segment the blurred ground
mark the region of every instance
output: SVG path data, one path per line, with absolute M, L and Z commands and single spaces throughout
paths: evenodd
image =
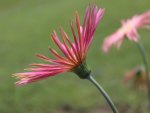
M 96 108 L 96 106 L 92 108 L 88 109 L 79 108 L 75 109 L 74 110 L 71 106 L 67 105 L 65 105 L 55 111 L 54 113 L 112 113 L 112 112 L 109 107 L 105 106 L 98 107 L 98 105 Z M 119 113 L 142 113 L 146 112 L 145 107 L 144 109 L 140 106 L 139 106 L 136 108 L 134 109 L 129 107 L 132 107 L 128 105 L 122 105 L 124 104 L 117 106 Z
M 100 7 L 106 7 L 106 12 L 96 31 L 93 43 L 87 56 L 87 61 L 93 71 L 93 75 L 97 80 L 105 89 L 115 103 L 119 106 L 121 105 L 130 106 L 128 112 L 133 112 L 138 113 L 134 110 L 140 105 L 147 102 L 147 97 L 146 92 L 136 91 L 123 83 L 123 74 L 125 71 L 134 67 L 141 63 L 141 59 L 136 47 L 133 43 L 126 41 L 118 52 L 115 48 L 111 49 L 110 53 L 106 55 L 101 52 L 101 45 L 105 37 L 116 30 L 120 25 L 119 20 L 129 18 L 133 15 L 139 13 L 149 10 L 150 6 L 150 0 L 144 0 L 95 0 L 94 1 L 88 0 L 84 1 L 78 0 L 64 0 L 66 1 L 58 0 L 0 0 L 0 113 L 53 113 L 57 110 L 67 113 L 62 106 L 66 105 L 66 104 L 73 107 L 70 112 L 77 111 L 84 113 L 84 111 L 88 110 L 87 112 L 93 113 L 100 112 L 99 110 L 105 110 L 111 112 L 106 105 L 104 100 L 95 87 L 91 85 L 88 81 L 79 79 L 77 76 L 72 73 L 65 73 L 54 77 L 21 87 L 17 87 L 13 84 L 16 80 L 12 76 L 13 73 L 25 71 L 23 69 L 28 67 L 28 64 L 35 62 L 42 62 L 33 55 L 36 53 L 40 53 L 52 57 L 49 53 L 47 48 L 49 45 L 53 46 L 52 42 L 49 37 L 49 35 L 54 29 L 58 32 L 61 25 L 72 39 L 69 26 L 69 21 L 73 20 L 76 9 L 79 13 L 81 21 L 82 20 L 84 11 L 86 7 L 89 3 L 93 4 L 96 3 Z M 141 40 L 145 47 L 148 53 L 147 54 L 148 58 L 150 58 L 149 47 L 150 40 L 149 38 L 150 34 L 148 30 L 140 30 Z M 100 111 L 104 113 L 106 111 Z

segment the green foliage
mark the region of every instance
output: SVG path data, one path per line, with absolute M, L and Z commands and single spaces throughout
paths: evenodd
M 17 87 L 14 85 L 15 79 L 11 75 L 17 72 L 22 72 L 24 68 L 28 67 L 28 64 L 35 62 L 42 62 L 33 55 L 36 53 L 40 53 L 52 57 L 47 48 L 49 45 L 53 47 L 52 41 L 49 39 L 49 35 L 54 29 L 58 31 L 61 25 L 72 39 L 69 27 L 69 21 L 74 19 L 74 12 L 77 10 L 82 19 L 84 11 L 90 0 L 85 1 L 77 0 L 29 0 L 1 0 L 0 3 L 0 113 L 46 113 L 51 112 L 55 109 L 64 104 L 68 104 L 76 108 L 79 107 L 88 108 L 88 107 L 104 105 L 105 103 L 102 97 L 100 97 L 99 93 L 88 81 L 79 79 L 74 73 L 66 73 L 41 81 L 21 87 Z M 116 30 L 120 25 L 120 20 L 128 18 L 135 14 L 144 12 L 150 8 L 150 0 L 119 0 L 115 1 L 107 0 L 97 0 L 90 3 L 97 3 L 99 7 L 106 7 L 106 12 L 96 31 L 93 43 L 87 57 L 88 57 L 87 62 L 93 70 L 93 75 L 97 80 L 106 90 L 115 103 L 124 103 L 134 107 L 141 103 L 146 101 L 146 94 L 144 93 L 132 91 L 128 86 L 123 83 L 123 73 L 127 70 L 141 63 L 141 59 L 134 43 L 126 41 L 118 52 L 115 48 L 111 49 L 110 53 L 106 55 L 102 53 L 101 49 L 100 49 L 104 38 L 108 35 Z M 149 48 L 150 50 L 149 39 L 150 34 L 148 30 L 141 30 L 140 32 L 142 41 L 148 53 L 148 57 L 150 57 Z

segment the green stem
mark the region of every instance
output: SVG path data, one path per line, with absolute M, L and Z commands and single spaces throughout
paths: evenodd
M 108 104 L 111 108 L 113 112 L 114 113 L 119 113 L 117 109 L 112 101 L 108 95 L 102 87 L 96 82 L 94 78 L 90 75 L 88 78 L 88 80 L 92 82 L 97 88 L 104 97 L 106 100 Z
M 145 49 L 144 46 L 139 42 L 136 43 L 137 46 L 141 54 L 143 62 L 146 70 L 146 80 L 147 80 L 147 87 L 148 89 L 147 90 L 148 90 L 148 98 L 149 98 L 149 100 L 150 100 L 150 79 L 149 79 L 149 67 L 148 67 L 148 61 L 147 60 Z M 149 103 L 150 106 L 150 103 Z M 150 101 L 149 102 L 150 102 Z

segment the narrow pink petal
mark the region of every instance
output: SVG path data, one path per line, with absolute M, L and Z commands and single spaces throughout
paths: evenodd
M 105 11 L 104 7 L 103 9 L 100 9 L 95 16 L 96 16 L 95 21 L 94 19 L 95 23 L 93 25 L 93 29 L 92 29 L 88 43 L 89 47 L 90 46 L 93 39 L 96 28 L 99 22 L 102 18 Z
M 58 54 L 55 50 L 49 47 L 48 50 L 49 48 L 49 50 L 53 55 L 55 57 L 58 59 L 68 62 L 67 59 Z
M 140 36 L 139 35 L 136 29 L 132 29 L 131 31 L 127 33 L 127 36 L 129 40 L 136 42 L 138 41 Z
M 58 65 L 46 64 L 41 64 L 34 63 L 30 64 L 30 66 L 41 67 L 60 67 Z
M 70 52 L 71 50 L 71 52 L 74 56 L 76 61 L 79 61 L 79 56 L 77 50 L 73 45 L 73 42 L 72 44 L 68 37 L 66 33 L 63 31 L 62 30 L 64 37 L 67 41 L 71 47 Z
M 45 56 L 40 54 L 36 54 L 37 57 L 41 58 L 41 59 L 46 61 L 49 62 L 53 63 L 55 61 Z
M 25 70 L 38 71 L 46 71 L 44 72 L 49 71 L 55 71 L 65 69 L 70 69 L 70 67 L 64 66 L 59 66 L 61 67 L 56 67 L 42 68 L 29 68 Z
M 62 44 L 58 38 L 58 37 L 55 31 L 54 32 L 52 35 L 51 33 L 51 37 L 53 40 L 57 45 L 64 55 L 69 59 L 71 59 L 70 55 L 69 54 L 64 45 L 65 44 Z
M 40 54 L 36 54 L 37 57 L 41 58 L 41 59 L 58 65 L 64 64 L 62 65 L 68 65 L 72 66 L 75 65 L 70 62 L 65 62 L 64 60 L 60 61 L 62 60 L 56 60 L 50 59 L 45 56 Z
M 104 8 L 102 9 L 100 9 L 97 14 L 96 17 L 96 21 L 95 26 L 97 26 L 99 22 L 102 18 L 104 14 L 105 10 Z
M 58 70 L 60 71 L 48 72 L 34 72 L 20 73 L 15 75 L 18 76 L 25 76 L 17 82 L 15 83 L 18 85 L 25 85 L 25 84 L 40 80 L 46 78 L 50 76 L 54 76 L 63 72 L 68 71 L 66 70 Z
M 90 6 L 88 7 L 85 13 L 83 25 L 82 36 L 83 34 L 82 38 L 83 36 L 83 44 L 85 52 L 85 54 L 91 44 L 93 39 L 96 28 L 104 13 L 104 10 L 106 9 L 98 9 L 96 5 L 95 6 L 91 8 Z
M 76 21 L 76 25 L 78 33 L 79 40 L 80 48 L 80 52 L 79 53 L 81 57 L 82 57 L 84 53 L 83 52 L 83 38 L 81 34 L 80 26 L 80 22 L 78 14 L 76 12 L 76 17 L 75 15 Z
M 62 39 L 64 44 L 64 46 L 68 53 L 70 57 L 69 59 L 72 63 L 76 64 L 77 63 L 76 59 L 74 55 L 76 53 L 72 53 L 72 52 L 68 46 L 65 39 L 66 39 L 65 36 L 63 29 L 60 30 Z
M 50 64 L 52 65 L 46 64 L 40 64 L 34 63 L 29 65 L 32 66 L 42 68 L 53 68 L 51 69 L 58 68 L 65 68 L 70 69 L 74 66 L 66 65 L 58 65 Z
M 79 47 L 79 43 L 75 34 L 73 22 L 71 22 L 71 29 L 74 40 L 74 44 L 73 45 L 78 54 L 79 59 L 77 60 L 80 62 L 82 60 L 80 55 L 79 52 L 80 52 Z
M 107 37 L 107 38 L 104 40 L 104 42 L 103 42 L 102 50 L 106 53 L 108 52 L 111 46 L 116 44 L 117 46 L 120 47 L 120 45 L 121 43 L 118 43 L 124 39 L 124 34 L 123 34 L 124 33 L 119 30 L 113 34 Z M 117 45 L 118 44 L 118 45 Z

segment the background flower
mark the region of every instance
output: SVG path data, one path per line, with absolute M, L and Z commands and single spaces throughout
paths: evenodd
M 146 90 L 147 86 L 146 75 L 145 68 L 143 66 L 139 66 L 135 68 L 130 70 L 129 71 L 125 73 L 124 80 L 125 83 L 127 83 L 131 82 L 133 88 L 140 90 Z
M 130 19 L 126 20 L 122 20 L 121 22 L 122 26 L 115 32 L 111 35 L 105 38 L 102 48 L 105 53 L 107 53 L 112 45 L 116 45 L 117 47 L 118 48 L 119 48 L 124 40 L 125 39 L 127 38 L 128 39 L 131 41 L 137 42 L 139 39 L 139 35 L 137 31 L 137 29 L 142 28 L 149 28 L 150 26 L 150 11 L 149 11 L 147 12 L 146 12 L 140 15 L 136 15 L 134 16 Z

